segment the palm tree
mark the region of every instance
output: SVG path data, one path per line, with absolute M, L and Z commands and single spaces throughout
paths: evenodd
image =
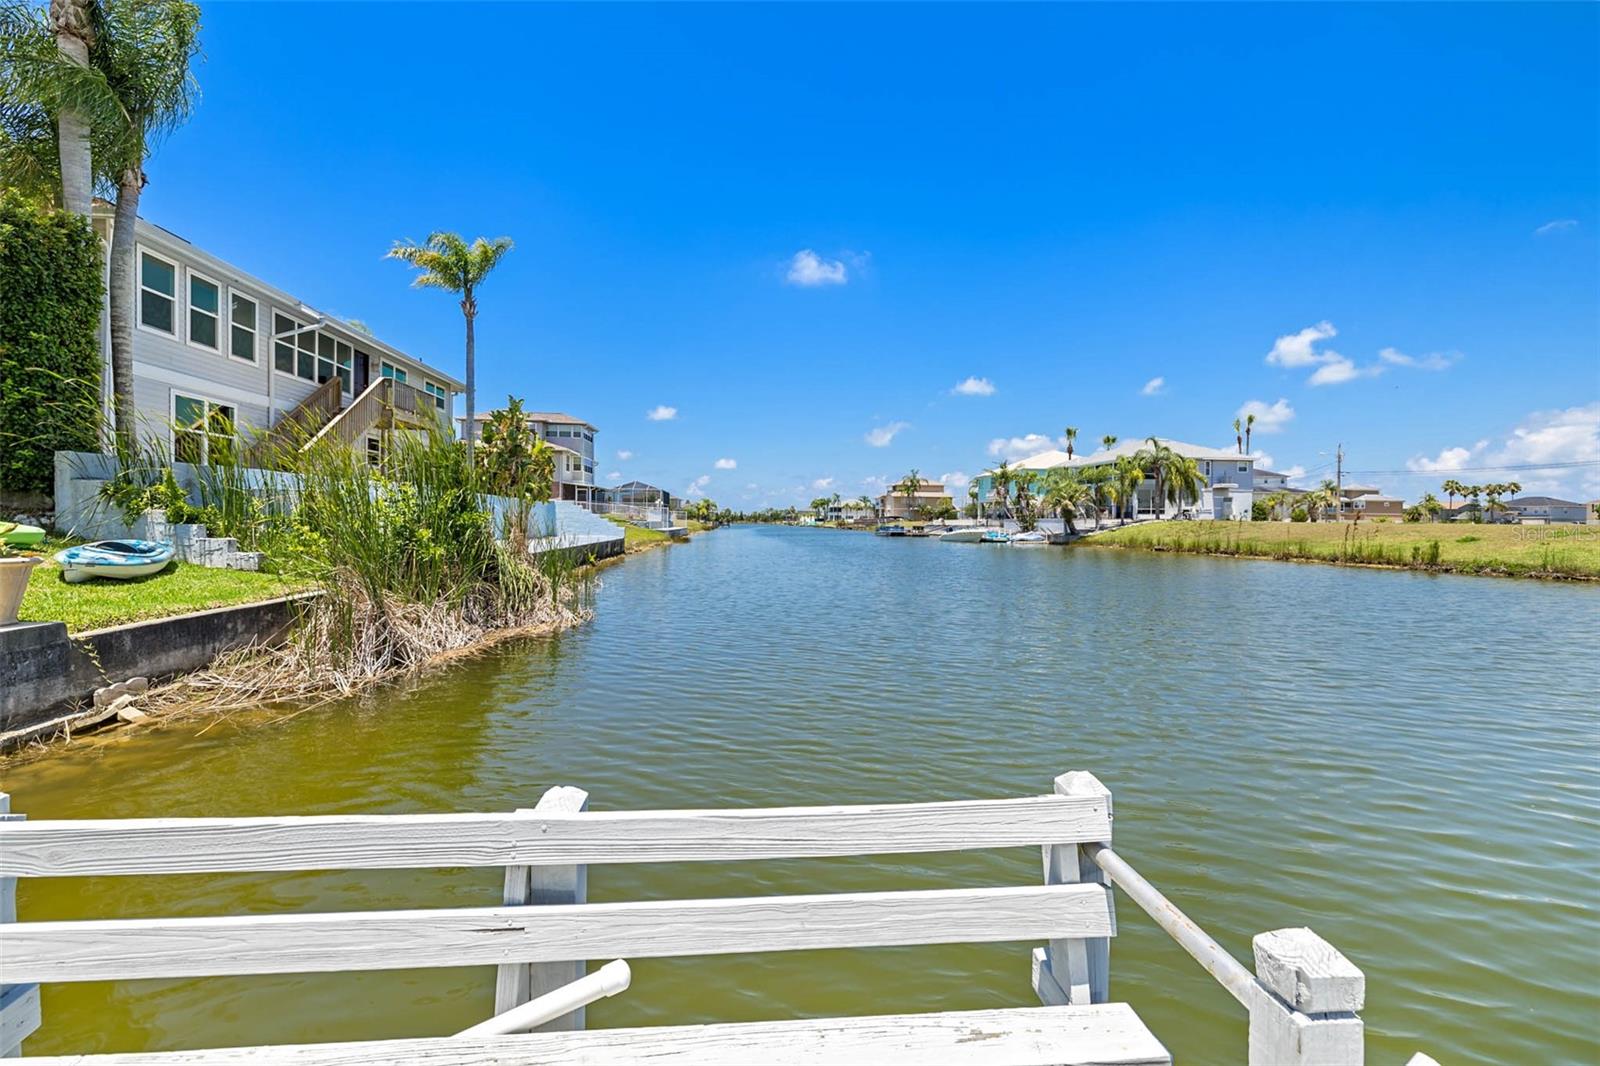
M 1429 522 L 1436 522 L 1442 506 L 1432 492 L 1425 494 L 1419 502 L 1419 507 L 1427 517 Z
M 55 0 L 48 25 L 23 4 L 8 4 L 5 13 L 6 95 L 0 114 L 7 128 L 5 168 L 9 182 L 20 166 L 31 166 L 36 177 L 51 164 L 59 169 L 63 205 L 86 215 L 89 191 L 97 177 L 117 189 L 108 278 L 113 405 L 118 446 L 129 453 L 137 447 L 132 375 L 135 231 L 139 200 L 147 180 L 145 164 L 160 139 L 188 119 L 196 92 L 189 65 L 198 52 L 199 8 L 188 0 Z M 18 126 L 35 141 L 42 130 L 54 142 L 49 165 L 40 158 L 37 144 L 18 143 L 13 133 Z
M 1146 474 L 1139 455 L 1119 457 L 1115 462 L 1113 485 L 1122 521 L 1125 525 L 1131 505 L 1136 505 L 1138 488 L 1144 481 Z
M 1102 437 L 1100 442 L 1104 451 L 1109 451 L 1117 442 L 1118 438 L 1114 435 L 1107 434 Z
M 1069 460 L 1073 457 L 1075 440 L 1079 430 L 1075 427 L 1067 426 L 1064 431 L 1067 455 Z
M 478 311 L 476 291 L 496 265 L 514 247 L 511 238 L 501 237 L 491 241 L 479 236 L 470 246 L 456 233 L 436 230 L 420 245 L 410 242 L 397 242 L 386 257 L 400 260 L 420 271 L 412 283 L 416 287 L 434 287 L 461 294 L 460 307 L 465 319 L 465 374 L 466 386 L 465 437 L 468 454 L 472 452 L 475 430 L 475 318 Z
M 1251 453 L 1251 434 L 1257 417 L 1254 413 L 1246 415 L 1245 424 L 1244 450 L 1246 454 Z
M 1093 501 L 1096 509 L 1095 522 L 1097 530 L 1100 524 L 1100 517 L 1109 501 L 1110 484 L 1114 476 L 1113 469 L 1105 465 L 1097 465 L 1084 470 L 1081 475 L 1081 480 L 1091 488 Z
M 897 493 L 906 499 L 906 517 L 913 517 L 913 504 L 919 487 L 921 483 L 920 470 L 913 467 L 895 487 Z
M 1456 495 L 1465 495 L 1465 488 L 1461 482 L 1453 478 L 1444 481 L 1441 486 L 1441 490 L 1446 492 L 1451 511 L 1455 511 L 1453 502 Z
M 969 500 L 969 504 L 973 513 L 970 517 L 977 517 L 979 509 L 979 499 L 980 493 L 976 481 L 968 484 L 967 492 Z
M 1484 488 L 1478 485 L 1465 485 L 1462 489 L 1463 495 L 1469 499 L 1476 521 L 1481 513 L 1478 503 L 1478 497 L 1483 494 Z
M 1005 460 L 991 473 L 991 491 L 993 500 L 999 505 L 1001 516 L 1005 517 L 1009 512 L 1012 486 L 1016 479 L 1016 473 L 1009 468 L 1009 460 Z
M 1166 474 L 1168 498 L 1181 510 L 1186 504 L 1195 503 L 1201 499 L 1206 482 L 1200 471 L 1197 461 L 1192 458 L 1173 453 L 1175 457 Z
M 1094 509 L 1097 527 L 1099 511 L 1093 501 L 1093 489 L 1069 467 L 1055 467 L 1045 475 L 1043 503 L 1047 508 L 1055 511 L 1064 520 L 1064 531 L 1073 535 L 1078 534 L 1074 518 L 1084 509 Z
M 1236 447 L 1239 453 L 1243 455 L 1244 449 L 1242 431 L 1242 423 L 1239 418 L 1235 418 L 1233 422 L 1233 427 L 1236 434 Z
M 1175 452 L 1152 436 L 1146 439 L 1148 447 L 1140 451 L 1137 456 L 1142 469 L 1148 471 L 1155 481 L 1154 506 L 1158 520 L 1162 515 L 1167 497 L 1165 486 L 1169 475 L 1181 457 Z

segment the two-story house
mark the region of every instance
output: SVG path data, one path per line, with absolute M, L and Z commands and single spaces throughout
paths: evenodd
M 595 464 L 595 436 L 598 428 L 584 420 L 559 412 L 525 412 L 525 420 L 531 432 L 555 451 L 555 477 L 552 498 L 590 504 L 596 499 Z M 479 427 L 474 437 L 482 439 L 482 427 L 496 412 L 476 413 L 475 419 Z
M 223 444 L 243 444 L 267 431 L 297 427 L 301 434 L 331 433 L 376 457 L 384 434 L 397 427 L 448 424 L 455 397 L 465 386 L 452 376 L 377 339 L 363 328 L 313 308 L 309 304 L 141 218 L 135 229 L 133 390 L 140 436 L 164 440 L 181 461 L 204 462 Z M 109 324 L 102 319 L 103 395 L 109 421 L 112 389 Z M 108 250 L 114 221 L 111 205 L 96 201 L 92 221 Z
M 1149 473 L 1137 489 L 1130 509 L 1134 518 L 1172 518 L 1185 509 L 1202 518 L 1249 520 L 1256 491 L 1253 457 L 1225 448 L 1214 448 L 1158 437 L 1158 442 L 1183 457 L 1194 460 L 1203 484 L 1199 498 L 1182 505 L 1156 497 L 1156 481 Z M 1047 471 L 1063 466 L 1081 472 L 1098 467 L 1112 468 L 1119 458 L 1134 456 L 1150 448 L 1146 439 L 1130 439 L 1091 454 L 1069 457 L 1062 451 L 1048 451 L 1019 460 L 1009 468 L 1014 477 L 1025 478 L 1035 496 L 1042 492 Z M 993 499 L 993 470 L 984 472 L 977 480 L 980 502 L 988 506 Z

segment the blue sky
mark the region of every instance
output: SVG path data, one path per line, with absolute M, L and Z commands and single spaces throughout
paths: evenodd
M 1340 441 L 1360 477 L 1412 498 L 1448 474 L 1404 472 L 1436 467 L 1586 498 L 1600 495 L 1600 465 L 1514 473 L 1478 468 L 1600 460 L 1600 69 L 1600 9 L 1593 5 L 972 6 L 590 6 L 207 3 L 199 112 L 152 159 L 144 215 L 326 310 L 367 321 L 383 339 L 460 374 L 463 327 L 451 297 L 409 288 L 405 268 L 380 257 L 393 240 L 444 228 L 517 240 L 482 294 L 478 333 L 480 408 L 517 393 L 533 408 L 568 410 L 599 426 L 600 474 L 646 480 L 743 508 L 865 492 L 913 467 L 955 483 L 1074 424 L 1082 441 L 1156 434 L 1208 444 L 1232 443 L 1231 420 L 1249 403 L 1264 413 L 1254 440 L 1276 468 L 1323 476 Z M 955 391 L 969 377 L 993 386 L 986 396 Z

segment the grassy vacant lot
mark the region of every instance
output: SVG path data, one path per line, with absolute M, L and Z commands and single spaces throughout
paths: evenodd
M 77 632 L 139 620 L 170 616 L 206 609 L 269 599 L 303 589 L 306 585 L 293 583 L 276 574 L 211 569 L 175 561 L 162 571 L 144 578 L 121 580 L 98 578 L 75 586 L 64 583 L 55 564 L 48 560 L 33 570 L 18 614 L 22 621 L 65 621 L 69 631 Z
M 657 546 L 671 539 L 667 533 L 635 525 L 618 516 L 604 515 L 608 520 L 624 529 L 625 552 L 636 552 Z
M 1600 579 L 1600 526 L 1534 526 L 1451 523 L 1297 523 L 1173 522 L 1169 521 L 1109 529 L 1079 542 L 1086 546 L 1110 546 L 1149 550 L 1390 566 L 1466 573 Z

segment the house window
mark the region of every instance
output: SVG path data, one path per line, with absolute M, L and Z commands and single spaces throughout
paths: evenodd
M 444 388 L 433 383 L 425 381 L 423 387 L 424 391 L 429 395 L 433 397 L 435 405 L 439 410 L 444 410 L 447 402 L 447 393 Z
M 347 394 L 351 392 L 353 351 L 352 346 L 327 334 L 317 334 L 317 355 L 314 380 L 320 385 L 337 376 L 341 381 L 342 390 Z
M 188 339 L 191 344 L 214 352 L 219 350 L 220 290 L 218 284 L 190 271 L 189 278 L 189 328 Z
M 1249 472 L 1250 468 L 1249 464 L 1242 463 L 1238 465 L 1238 472 L 1243 473 Z
M 232 455 L 236 434 L 235 408 L 204 399 L 174 394 L 173 455 L 177 461 L 198 464 L 226 462 Z
M 139 269 L 140 307 L 140 324 L 147 328 L 175 336 L 176 264 L 145 251 L 141 251 Z
M 335 377 L 340 379 L 343 391 L 348 394 L 352 391 L 353 347 L 345 342 L 281 313 L 273 312 L 274 343 L 274 367 L 279 371 L 320 385 Z
M 403 384 L 407 382 L 407 372 L 402 368 L 398 368 L 387 362 L 383 362 L 381 366 L 381 375 L 385 378 L 390 378 Z
M 230 291 L 230 351 L 232 356 L 254 363 L 256 359 L 257 327 L 257 304 L 252 299 Z

